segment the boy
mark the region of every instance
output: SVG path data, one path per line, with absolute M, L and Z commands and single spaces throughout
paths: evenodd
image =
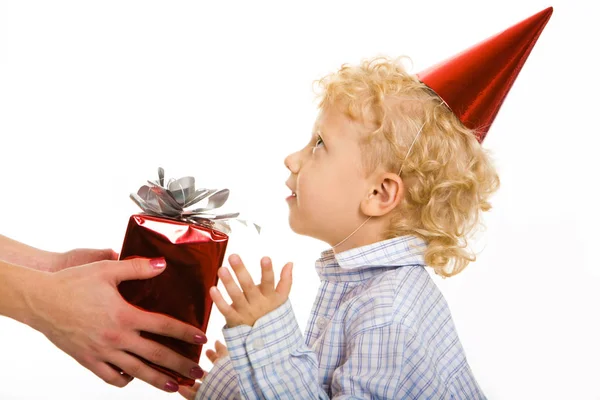
M 306 147 L 286 158 L 285 163 L 291 174 L 287 184 L 293 194 L 287 199 L 290 209 L 289 222 L 293 231 L 328 242 L 333 248 L 323 252 L 315 266 L 322 282 L 303 339 L 288 298 L 291 287 L 291 263 L 284 267 L 276 289 L 270 259 L 262 259 L 262 282 L 256 286 L 238 256 L 228 258 L 240 284 L 239 288 L 226 268 L 220 268 L 219 275 L 233 303 L 229 306 L 215 287 L 211 289 L 211 298 L 228 323 L 223 331 L 229 349 L 218 342 L 216 351 L 206 352 L 215 366 L 198 387 L 179 391 L 188 398 L 207 399 L 251 398 L 280 399 L 405 399 L 485 399 L 472 373 L 452 321 L 448 306 L 424 266 L 430 266 L 437 274 L 447 277 L 457 274 L 476 258 L 466 249 L 466 238 L 477 225 L 480 212 L 490 210 L 489 198 L 499 186 L 498 176 L 481 144 L 501 104 L 551 14 L 550 8 L 416 77 L 408 74 L 399 62 L 381 57 L 356 66 L 346 66 L 320 81 L 323 91 L 313 137 Z

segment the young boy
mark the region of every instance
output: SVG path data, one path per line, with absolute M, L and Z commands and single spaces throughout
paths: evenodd
M 308 145 L 284 160 L 291 174 L 287 184 L 292 193 L 288 200 L 290 226 L 295 232 L 325 241 L 332 246 L 315 262 L 321 283 L 303 339 L 288 298 L 291 287 L 291 263 L 284 266 L 276 289 L 270 259 L 262 259 L 262 282 L 256 286 L 238 256 L 228 258 L 240 284 L 239 288 L 226 268 L 221 268 L 219 276 L 233 302 L 229 306 L 215 287 L 210 295 L 228 323 L 223 331 L 228 348 L 220 344 L 207 354 L 214 363 L 213 369 L 197 387 L 180 389 L 184 397 L 202 399 L 256 398 L 267 399 L 406 399 L 485 399 L 469 366 L 445 300 L 424 267 L 429 265 L 437 274 L 448 277 L 457 274 L 476 258 L 465 248 L 468 235 L 477 226 L 480 212 L 490 210 L 489 197 L 500 185 L 496 171 L 480 144 L 506 95 L 553 10 L 549 8 L 485 42 L 417 76 L 409 75 L 398 61 L 380 57 L 355 66 L 346 66 L 319 81 L 323 90 L 314 133 Z M 498 55 L 512 64 L 499 63 Z

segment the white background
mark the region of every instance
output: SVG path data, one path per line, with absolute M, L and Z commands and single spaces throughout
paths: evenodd
M 600 274 L 597 252 L 600 220 L 597 206 L 598 166 L 598 59 L 592 38 L 599 38 L 598 16 L 579 1 L 423 1 L 253 2 L 63 1 L 0 1 L 0 233 L 48 250 L 63 251 L 76 247 L 111 247 L 119 251 L 129 215 L 138 211 L 128 197 L 163 165 L 168 176 L 195 175 L 201 186 L 232 189 L 228 210 L 238 210 L 264 227 L 260 236 L 242 228 L 232 235 L 227 253 L 239 252 L 257 278 L 260 256 L 272 255 L 278 270 L 289 260 L 296 264 L 292 299 L 301 328 L 305 325 L 318 282 L 313 263 L 325 244 L 293 234 L 287 224 L 284 156 L 307 142 L 317 110 L 311 82 L 345 63 L 380 54 L 411 56 L 415 73 L 494 34 L 553 4 L 556 10 L 503 106 L 484 144 L 495 155 L 503 186 L 493 199 L 494 209 L 485 216 L 487 231 L 478 246 L 484 251 L 464 273 L 447 280 L 436 279 L 448 300 L 472 368 L 489 399 L 600 399 L 598 387 Z M 42 335 L 11 320 L 0 317 L 0 399 L 176 399 L 137 380 L 122 390 L 110 387 L 53 346 Z M 208 333 L 210 343 L 221 337 L 222 318 L 215 307 Z M 211 368 L 204 355 L 200 365 Z

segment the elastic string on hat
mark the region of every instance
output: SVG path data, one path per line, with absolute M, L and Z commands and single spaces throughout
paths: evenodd
M 423 128 L 425 124 L 424 122 L 419 129 L 408 150 L 404 160 L 403 161 L 399 171 L 397 175 L 400 176 L 404 165 L 410 154 L 414 145 L 419 137 Z M 346 241 L 353 235 L 369 221 L 372 217 L 373 216 L 369 216 L 366 220 L 344 239 L 331 248 L 334 249 L 342 244 Z

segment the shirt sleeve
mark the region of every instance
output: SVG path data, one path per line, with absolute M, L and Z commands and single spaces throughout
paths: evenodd
M 305 345 L 303 337 L 288 299 L 283 305 L 257 320 L 253 327 L 243 326 L 223 329 L 224 335 L 233 367 L 237 373 L 241 398 L 248 399 L 330 399 L 318 382 L 319 372 L 316 354 Z
M 227 400 L 236 400 L 241 399 L 240 394 L 237 374 L 233 368 L 230 358 L 228 356 L 219 359 L 204 378 L 196 395 L 195 399 L 199 400 L 203 399 L 208 400 L 212 399 Z

